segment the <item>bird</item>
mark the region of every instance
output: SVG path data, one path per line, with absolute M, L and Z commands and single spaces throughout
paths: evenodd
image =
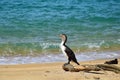
M 67 38 L 66 34 L 60 34 L 60 37 L 62 41 L 61 42 L 60 47 L 62 51 L 62 52 L 66 57 L 67 55 L 68 61 L 68 63 L 69 65 L 72 60 L 74 62 L 78 65 L 80 65 L 77 61 L 76 57 L 73 51 L 66 45 L 67 39 Z
M 118 64 L 118 62 L 117 57 L 116 59 L 108 61 L 107 61 L 103 64 Z

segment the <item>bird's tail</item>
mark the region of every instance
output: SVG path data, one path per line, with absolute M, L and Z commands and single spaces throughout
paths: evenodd
M 78 65 L 81 65 L 76 61 L 78 60 L 73 61 Z
M 79 65 L 81 65 L 77 62 L 75 62 Z
M 80 65 L 77 61 L 76 57 L 75 59 L 74 57 L 73 62 L 74 62 L 78 65 Z

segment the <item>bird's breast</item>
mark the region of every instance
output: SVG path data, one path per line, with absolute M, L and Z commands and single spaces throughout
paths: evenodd
M 65 51 L 66 47 L 64 45 L 60 45 L 60 47 L 62 51 L 62 52 L 66 57 L 67 55 Z

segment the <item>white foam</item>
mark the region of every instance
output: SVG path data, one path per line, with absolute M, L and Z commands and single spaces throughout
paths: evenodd
M 1 66 L 3 64 L 20 64 L 35 63 L 40 63 L 55 62 L 59 62 L 64 61 L 62 62 L 67 62 L 67 61 L 63 54 L 61 53 L 59 54 L 48 54 L 32 57 L 34 56 L 25 56 L 27 57 L 23 56 L 11 57 L 0 57 L 0 62 Z M 93 60 L 99 59 L 112 58 L 116 58 L 120 57 L 120 51 L 116 52 L 94 52 L 80 53 L 81 54 L 77 53 L 76 56 L 78 61 L 82 61 Z

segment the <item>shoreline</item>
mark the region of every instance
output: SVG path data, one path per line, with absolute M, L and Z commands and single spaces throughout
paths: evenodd
M 0 65 L 4 65 L 11 64 L 9 65 L 16 64 L 26 64 L 35 63 L 39 64 L 40 63 L 41 64 L 42 63 L 57 62 L 66 62 L 67 58 L 61 53 L 59 54 L 47 54 L 35 56 L 13 56 L 3 57 L 5 56 L 2 57 L 1 55 L 0 60 Z M 104 59 L 109 59 L 120 58 L 120 54 L 119 56 L 120 51 L 116 52 L 118 51 L 114 52 L 102 52 L 98 53 L 100 52 L 96 52 L 82 53 L 78 53 L 76 54 L 77 60 L 82 62 L 83 61 L 95 60 Z
M 63 66 L 64 62 L 54 62 L 52 63 L 41 63 L 35 64 L 37 63 L 33 64 L 22 64 L 6 65 L 0 65 L 0 79 L 3 80 L 109 80 L 111 78 L 113 80 L 119 80 L 120 78 L 119 74 L 113 73 L 115 72 L 107 71 L 101 71 L 93 72 L 89 73 L 81 71 L 79 72 L 65 72 L 62 68 L 62 64 Z M 102 64 L 107 60 L 112 60 L 110 59 L 104 59 L 100 60 L 96 60 L 84 61 L 79 62 L 81 65 L 86 64 Z M 119 64 L 116 65 L 120 67 L 120 62 L 120 58 L 118 59 L 119 63 Z M 76 66 L 76 64 L 72 63 L 72 64 Z

